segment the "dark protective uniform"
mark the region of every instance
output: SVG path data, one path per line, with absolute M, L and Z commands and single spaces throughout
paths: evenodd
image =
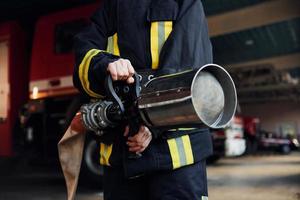
M 212 49 L 208 33 L 207 24 L 202 5 L 200 0 L 106 0 L 100 8 L 91 18 L 92 24 L 81 33 L 77 35 L 75 40 L 76 66 L 74 72 L 74 85 L 84 94 L 94 98 L 101 98 L 105 97 L 104 82 L 107 72 L 107 66 L 121 57 L 130 60 L 133 66 L 137 72 L 146 71 L 156 76 L 181 72 L 193 68 L 197 68 L 212 62 Z M 159 132 L 139 159 L 131 160 L 125 156 L 126 148 L 126 140 L 123 136 L 123 130 L 119 128 L 101 137 L 100 147 L 100 163 L 105 165 L 104 186 L 104 199 L 205 199 L 207 195 L 205 160 L 212 152 L 211 137 L 207 129 L 189 129 L 184 127 L 180 129 L 164 131 L 152 131 L 156 133 Z

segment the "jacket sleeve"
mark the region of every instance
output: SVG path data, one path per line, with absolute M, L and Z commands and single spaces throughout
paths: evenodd
M 91 24 L 82 32 L 75 36 L 75 45 L 74 43 L 75 51 L 75 59 L 76 65 L 74 70 L 73 79 L 74 86 L 82 93 L 90 97 L 95 98 L 102 98 L 105 94 L 104 86 L 104 82 L 106 75 L 106 70 L 109 63 L 113 62 L 119 58 L 118 56 L 109 53 L 105 51 L 107 49 L 108 37 L 112 36 L 117 30 L 116 1 L 114 0 L 105 0 L 101 7 L 91 18 Z

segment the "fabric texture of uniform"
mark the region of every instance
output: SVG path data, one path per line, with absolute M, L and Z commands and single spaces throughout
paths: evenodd
M 130 60 L 133 66 L 137 72 L 146 70 L 151 71 L 154 76 L 168 75 L 192 69 L 196 69 L 204 65 L 212 62 L 212 48 L 209 38 L 207 24 L 201 0 L 145 0 L 141 1 L 131 0 L 105 0 L 98 11 L 92 16 L 90 26 L 76 36 L 75 43 L 76 65 L 73 78 L 74 85 L 85 95 L 91 98 L 103 98 L 105 94 L 104 81 L 107 74 L 107 68 L 108 64 L 122 58 Z M 160 133 L 160 137 L 153 139 L 141 158 L 134 160 L 129 160 L 125 154 L 127 149 L 126 140 L 123 136 L 122 126 L 101 137 L 101 162 L 111 167 L 111 170 L 123 169 L 122 174 L 126 177 L 132 177 L 158 173 L 157 177 L 163 173 L 169 174 L 176 179 L 176 172 L 183 170 L 193 172 L 193 168 L 203 163 L 204 159 L 212 153 L 212 142 L 208 129 L 202 129 L 178 131 L 169 131 Z M 104 192 L 109 191 L 109 183 Z
M 125 179 L 122 168 L 117 168 L 105 167 L 104 172 L 104 188 L 105 194 L 104 198 L 107 200 L 204 200 L 208 199 L 207 190 L 206 171 L 205 160 L 192 165 L 188 166 L 172 171 L 164 171 L 143 176 L 139 178 L 131 179 Z

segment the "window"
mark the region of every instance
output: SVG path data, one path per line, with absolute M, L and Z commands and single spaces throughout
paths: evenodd
M 54 39 L 55 44 L 54 49 L 55 47 L 55 53 L 60 54 L 70 53 L 73 49 L 74 40 L 74 36 L 78 33 L 89 24 L 88 20 L 86 19 L 76 19 L 78 20 L 70 21 L 65 23 L 59 24 L 55 27 L 55 41 Z

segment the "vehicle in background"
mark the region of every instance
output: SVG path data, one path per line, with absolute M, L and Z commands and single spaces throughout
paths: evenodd
M 7 158 L 14 156 L 13 148 L 14 144 L 19 143 L 20 140 L 14 140 L 17 136 L 13 133 L 16 133 L 19 126 L 17 118 L 19 109 L 23 103 L 27 101 L 28 75 L 28 53 L 26 41 L 26 34 L 16 22 L 9 22 L 0 24 L 0 156 Z
M 288 154 L 293 150 L 297 150 L 299 147 L 300 146 L 298 140 L 294 138 L 289 137 L 285 137 L 279 134 L 273 133 L 274 132 L 261 131 L 260 134 L 260 136 L 258 140 L 258 150 L 260 151 L 279 152 L 283 154 Z
M 256 117 L 244 116 L 243 117 L 244 135 L 244 137 L 246 141 L 246 154 L 254 154 L 257 152 L 258 148 L 259 139 L 260 135 L 260 119 Z
M 290 138 L 291 144 L 291 149 L 294 150 L 299 150 L 300 148 L 300 143 L 298 139 L 296 138 Z
M 265 151 L 274 152 L 280 152 L 284 154 L 288 154 L 289 153 L 293 150 L 295 150 L 299 148 L 299 144 L 298 140 L 290 135 L 287 135 L 271 132 L 266 131 L 261 129 L 260 123 L 261 123 L 259 118 L 255 117 L 243 116 L 244 134 L 244 135 L 246 142 L 246 154 L 255 154 L 259 152 Z
M 243 118 L 239 116 L 235 116 L 226 128 L 222 129 L 210 129 L 213 140 L 213 155 L 211 156 L 207 159 L 208 163 L 213 163 L 223 157 L 234 157 L 243 155 L 245 151 L 246 147 L 243 130 L 244 132 L 243 123 Z
M 57 145 L 73 116 L 78 110 L 80 106 L 84 101 L 73 86 L 72 77 L 75 62 L 73 50 L 73 36 L 89 24 L 89 17 L 98 8 L 98 3 L 67 10 L 45 16 L 39 18 L 36 24 L 32 44 L 32 49 L 30 53 L 24 44 L 27 39 L 17 23 L 0 24 L 0 74 L 1 78 L 0 91 L 1 98 L 0 109 L 0 130 L 1 134 L 0 145 L 0 156 L 4 156 L 11 157 L 20 155 L 19 157 L 25 159 L 31 163 L 58 163 L 54 166 L 59 166 Z M 99 149 L 95 140 L 87 138 L 82 167 L 85 177 L 96 182 L 100 182 L 99 176 L 102 176 L 102 169 L 99 163 Z M 18 121 L 18 112 L 20 116 Z M 29 65 L 27 61 L 30 60 Z
M 240 116 L 236 115 L 232 120 L 227 128 L 224 129 L 225 134 L 226 138 L 225 145 L 225 156 L 230 157 L 240 156 L 244 154 L 246 149 L 246 141 L 244 137 L 244 129 L 243 118 Z

